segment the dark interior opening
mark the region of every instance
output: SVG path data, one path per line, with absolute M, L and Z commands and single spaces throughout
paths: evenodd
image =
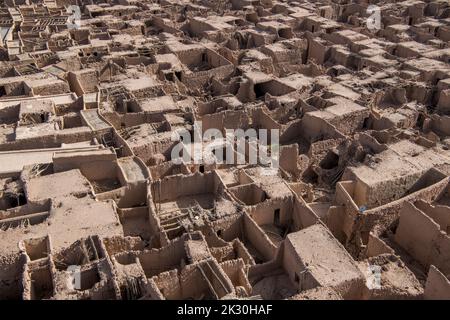
M 165 75 L 165 79 L 168 81 L 174 82 L 174 73 L 166 73 Z
M 283 38 L 288 39 L 292 38 L 292 34 L 291 29 L 287 28 L 283 29 L 278 30 L 278 33 L 279 37 Z
M 49 299 L 53 294 L 53 288 L 52 279 L 49 267 L 43 267 L 43 268 L 32 271 L 31 276 L 31 294 L 32 300 L 36 300 Z
M 280 209 L 275 209 L 274 212 L 274 218 L 273 223 L 275 226 L 279 226 L 280 224 Z
M 87 290 L 93 288 L 96 283 L 100 282 L 100 276 L 97 270 L 97 268 L 92 268 L 94 269 L 86 270 L 82 271 L 80 277 L 81 275 L 80 284 L 80 288 L 76 288 L 77 290 L 82 291 Z
M 369 125 L 370 125 L 369 121 L 369 117 L 368 117 L 366 118 L 365 118 L 363 122 L 363 127 L 361 128 L 365 129 L 369 129 Z
M 339 162 L 339 156 L 333 152 L 331 151 L 329 152 L 328 152 L 324 159 L 321 161 L 320 166 L 322 168 L 328 170 L 332 169 L 338 166 Z
M 313 184 L 318 182 L 318 176 L 316 172 L 311 168 L 309 168 L 304 172 L 303 177 L 303 179 L 304 181 L 309 183 L 313 183 Z
M 425 120 L 425 115 L 423 113 L 419 113 L 417 120 L 416 125 L 418 128 L 422 128 Z
M 11 209 L 12 208 L 21 206 L 27 204 L 27 200 L 25 195 L 22 193 L 21 193 L 15 196 L 9 196 L 9 201 Z
M 256 98 L 260 98 L 265 96 L 266 91 L 264 89 L 264 84 L 262 83 L 258 84 L 255 84 L 254 86 L 254 90 L 256 97 Z

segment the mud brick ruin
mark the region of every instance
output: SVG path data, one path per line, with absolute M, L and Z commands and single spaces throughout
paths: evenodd
M 0 299 L 380 299 L 450 299 L 450 2 L 443 0 L 370 1 L 326 0 L 6 0 L 0 2 Z M 197 121 L 204 129 L 279 130 L 279 168 L 269 176 L 264 165 L 251 163 L 227 164 L 220 160 L 209 164 L 175 161 L 171 153 L 179 142 L 172 139 L 173 132 L 193 131 Z M 247 151 L 263 145 L 259 138 L 254 145 L 247 141 Z M 231 143 L 231 156 L 236 157 L 235 144 Z M 216 141 L 223 150 L 227 141 Z

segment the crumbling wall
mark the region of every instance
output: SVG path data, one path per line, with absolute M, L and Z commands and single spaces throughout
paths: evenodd
M 252 116 L 253 123 L 257 126 L 257 127 L 269 130 L 274 129 L 281 129 L 282 125 L 278 123 L 269 115 L 265 112 L 263 108 L 257 108 L 253 111 Z
M 110 154 L 97 154 L 93 152 L 90 154 L 81 153 L 77 156 L 74 152 L 67 157 L 62 153 L 55 155 L 53 161 L 53 167 L 55 172 L 60 172 L 75 169 L 80 169 L 81 173 L 90 181 L 106 179 L 120 176 L 119 175 L 120 171 L 116 161 L 116 155 L 112 153 Z
M 330 207 L 326 221 L 327 225 L 330 229 L 330 230 L 340 241 L 345 243 L 350 237 L 353 231 L 354 223 L 359 211 L 359 209 L 352 197 L 355 191 L 356 183 L 351 181 L 341 181 L 336 186 L 335 198 L 333 202 L 334 207 Z
M 267 194 L 260 187 L 253 183 L 251 184 L 241 185 L 229 189 L 236 199 L 242 203 L 243 205 L 252 206 L 265 201 L 268 199 Z
M 450 237 L 440 232 L 440 226 L 412 203 L 409 202 L 405 204 L 400 212 L 400 221 L 395 236 L 395 241 L 424 266 L 428 267 L 432 264 L 441 269 L 446 273 L 450 272 L 449 262 L 450 260 Z
M 402 209 L 405 203 L 409 201 L 414 202 L 420 199 L 426 202 L 431 202 L 435 199 L 437 195 L 444 191 L 448 185 L 448 179 L 446 178 L 426 188 L 413 193 L 400 199 L 379 207 L 364 211 L 364 215 L 358 215 L 358 230 L 368 233 L 376 224 L 379 226 L 386 226 L 390 225 L 398 218 L 400 210 Z M 378 236 L 382 229 L 382 228 L 374 229 Z
M 295 283 L 299 291 L 311 289 L 316 287 L 320 285 L 314 278 L 308 270 L 298 255 L 295 249 L 290 241 L 285 241 L 284 243 L 282 259 L 282 264 L 283 268 L 286 272 L 293 284 Z
M 220 264 L 221 267 L 231 281 L 235 287 L 242 287 L 248 295 L 251 295 L 252 287 L 249 282 L 246 274 L 248 271 L 243 260 L 241 259 L 236 260 L 226 261 Z
M 450 229 L 450 207 L 441 205 L 432 205 L 422 200 L 417 200 L 414 204 L 416 207 L 424 212 L 432 219 L 439 224 L 441 230 L 445 232 L 449 233 Z
M 439 226 L 432 219 L 428 217 L 411 203 L 406 203 L 400 213 L 400 220 L 394 240 L 404 248 L 423 265 L 427 265 L 429 263 L 430 253 L 434 242 L 439 235 Z
M 6 124 L 11 124 L 17 122 L 19 119 L 20 104 L 16 104 L 16 105 L 7 106 L 7 107 L 0 108 L 0 119 L 1 123 Z
M 262 254 L 264 258 L 268 261 L 274 258 L 276 250 L 277 250 L 276 246 L 272 243 L 268 237 L 250 217 L 246 213 L 244 216 L 244 222 L 245 238 L 248 239 L 258 252 Z
M 215 229 L 222 239 L 229 242 L 237 238 L 242 238 L 244 235 L 244 218 L 242 214 L 238 216 L 228 217 L 219 221 L 213 222 L 212 221 L 211 226 Z
M 444 135 L 450 135 L 450 116 L 441 116 L 433 115 L 431 117 L 432 121 L 431 125 L 434 132 L 440 133 Z
M 440 270 L 433 265 L 431 265 L 428 274 L 427 280 L 425 285 L 424 298 L 430 300 L 450 300 L 450 281 L 445 275 L 440 272 Z
M 292 220 L 293 225 L 291 230 L 297 231 L 312 225 L 316 223 L 320 219 L 303 200 L 296 196 L 294 199 L 293 207 Z
M 184 298 L 180 281 L 177 270 L 172 270 L 165 272 L 161 273 L 157 276 L 153 277 L 152 279 L 156 284 L 160 292 L 165 299 L 170 300 L 176 300 Z M 200 279 L 198 275 L 195 280 L 196 280 L 200 283 Z
M 324 63 L 329 59 L 330 53 L 329 47 L 319 38 L 314 38 L 310 37 L 308 40 L 308 60 L 313 61 L 318 64 L 322 64 Z
M 35 137 L 30 137 L 26 139 L 22 139 L 2 144 L 0 144 L 0 151 L 10 151 L 32 149 L 40 149 L 53 148 L 60 147 L 63 143 L 67 144 L 87 141 L 91 141 L 93 137 L 93 133 L 89 127 L 76 127 L 78 128 L 73 128 L 61 130 L 56 131 L 48 135 L 42 135 Z
M 15 254 L 17 255 L 0 256 L 0 300 L 19 300 L 21 297 L 21 293 L 23 289 L 22 280 L 22 274 L 23 274 L 26 261 L 27 260 L 24 254 Z
M 395 254 L 394 250 L 390 247 L 381 239 L 376 235 L 374 233 L 370 232 L 365 255 L 368 257 L 374 257 L 383 254 Z
M 190 196 L 200 194 L 214 193 L 215 189 L 214 187 L 215 181 L 215 174 L 211 172 L 204 173 L 204 174 L 198 172 L 193 174 L 184 176 L 182 175 L 178 175 L 166 177 L 160 181 L 154 182 L 152 187 L 154 200 L 160 202 L 171 201 L 184 196 Z M 154 190 L 156 190 L 159 189 L 158 194 L 154 194 Z
M 154 249 L 137 253 L 136 252 L 136 257 L 138 257 L 144 271 L 147 277 L 150 278 L 155 275 L 162 272 L 178 268 L 183 260 L 186 259 L 186 253 L 184 245 L 185 237 L 182 237 L 170 243 L 166 246 L 160 249 Z
M 280 149 L 280 167 L 284 170 L 294 175 L 294 176 L 298 176 L 300 173 L 300 171 L 298 163 L 298 155 L 299 153 L 297 144 L 293 144 L 286 146 L 282 146 Z
M 128 237 L 112 236 L 114 237 L 109 237 L 102 239 L 103 244 L 104 243 L 106 251 L 107 251 L 108 255 L 112 256 L 118 253 L 126 251 L 131 251 L 144 250 L 144 244 L 139 237 Z
M 102 114 L 107 120 L 117 130 L 123 127 L 131 127 L 140 125 L 146 123 L 159 123 L 165 121 L 165 119 L 162 113 L 139 112 L 135 112 L 122 114 L 115 112 L 110 112 L 108 113 L 104 113 Z
M 269 200 L 251 207 L 247 211 L 249 215 L 259 226 L 269 224 L 274 224 L 274 219 L 275 211 L 279 212 L 279 224 L 284 226 L 289 225 L 292 220 L 293 202 L 292 198 L 285 199 L 269 199 Z

